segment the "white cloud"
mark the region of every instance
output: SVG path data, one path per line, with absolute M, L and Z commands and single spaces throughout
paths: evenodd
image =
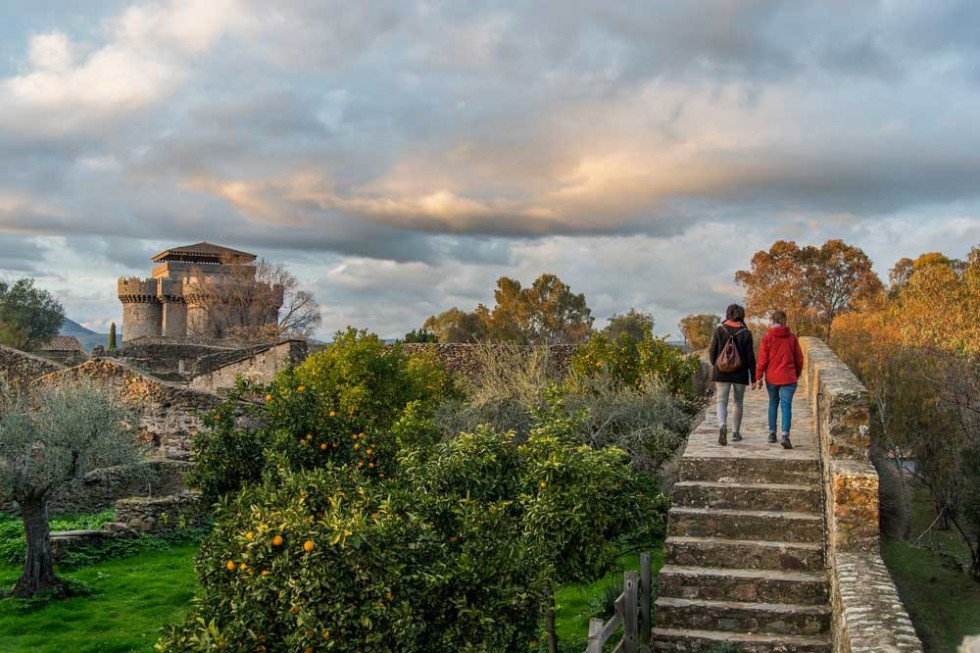
M 69 68 L 73 62 L 72 44 L 66 35 L 60 32 L 51 32 L 33 37 L 30 42 L 29 51 L 29 63 L 37 69 L 55 71 L 63 71 Z
M 140 4 L 129 6 L 115 19 L 108 21 L 105 43 L 88 50 L 58 31 L 35 35 L 30 40 L 26 71 L 0 81 L 0 129 L 51 136 L 69 134 L 93 125 L 103 125 L 164 101 L 183 83 L 189 73 L 187 57 L 205 52 L 228 30 L 245 28 L 247 21 L 239 12 L 239 0 L 172 0 L 166 4 Z

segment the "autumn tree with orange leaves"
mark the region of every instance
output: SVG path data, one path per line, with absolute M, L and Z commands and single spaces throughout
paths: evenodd
M 834 349 L 867 386 L 873 407 L 872 438 L 879 468 L 883 473 L 883 524 L 896 515 L 888 509 L 886 488 L 891 481 L 906 482 L 907 471 L 883 468 L 882 462 L 898 463 L 905 457 L 916 461 L 910 471 L 918 485 L 926 489 L 935 504 L 938 526 L 958 532 L 971 553 L 970 574 L 980 581 L 980 322 L 980 246 L 963 262 L 935 252 L 899 261 L 891 271 L 889 292 L 866 305 L 863 311 L 840 315 L 834 322 Z M 907 524 L 897 527 L 907 537 Z M 908 493 L 908 488 L 898 487 L 898 494 Z M 907 520 L 907 515 L 898 514 L 898 521 Z
M 774 243 L 768 251 L 757 252 L 752 258 L 750 269 L 737 271 L 735 281 L 746 289 L 746 310 L 750 318 L 764 321 L 773 310 L 784 310 L 788 314 L 790 324 L 798 334 L 819 336 L 829 341 L 834 320 L 839 315 L 855 310 L 864 303 L 872 301 L 883 292 L 883 284 L 873 269 L 871 261 L 864 251 L 841 240 L 829 240 L 820 247 L 808 246 L 801 247 L 794 242 L 781 240 Z

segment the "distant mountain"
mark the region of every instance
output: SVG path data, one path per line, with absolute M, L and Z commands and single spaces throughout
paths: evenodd
M 66 317 L 60 331 L 60 335 L 73 336 L 94 335 L 98 335 L 97 333 Z
M 66 336 L 73 336 L 77 338 L 81 344 L 87 351 L 91 351 L 94 346 L 98 345 L 107 346 L 108 342 L 108 334 L 102 334 L 91 330 L 70 319 L 66 318 L 59 333 Z M 121 330 L 117 330 L 117 339 L 121 344 Z

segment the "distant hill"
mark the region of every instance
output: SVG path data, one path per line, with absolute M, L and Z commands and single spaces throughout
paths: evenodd
M 91 351 L 94 346 L 98 345 L 107 346 L 108 340 L 108 334 L 100 334 L 85 327 L 70 319 L 66 318 L 59 333 L 60 335 L 73 336 L 77 338 L 81 344 L 87 351 Z M 121 331 L 117 329 L 117 339 L 121 344 Z

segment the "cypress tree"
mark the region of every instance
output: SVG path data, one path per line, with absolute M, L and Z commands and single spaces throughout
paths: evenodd
M 111 324 L 108 342 L 108 351 L 115 351 L 117 347 L 117 332 L 116 325 L 113 321 Z

